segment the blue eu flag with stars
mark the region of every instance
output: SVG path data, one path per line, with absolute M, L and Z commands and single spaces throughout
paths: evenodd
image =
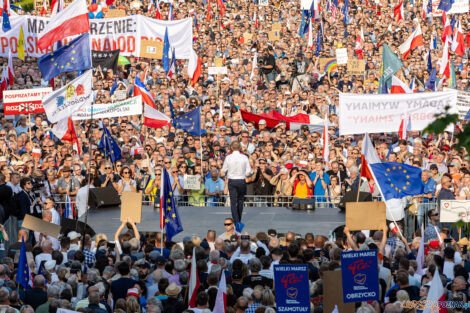
M 388 200 L 395 198 L 402 198 L 406 196 L 412 196 L 422 194 L 424 190 L 424 185 L 421 178 L 421 174 L 422 172 L 420 168 L 404 164 L 392 162 L 386 162 L 384 163 L 379 163 L 369 164 L 379 185 L 385 199 Z
M 438 7 L 438 9 L 443 11 L 447 12 L 451 9 L 454 2 L 454 0 L 440 0 Z
M 162 172 L 163 178 L 162 190 L 161 195 L 161 206 L 162 204 L 161 210 L 163 210 L 167 240 L 170 241 L 172 240 L 173 236 L 183 231 L 182 225 L 177 209 L 176 202 L 173 196 L 173 192 L 168 171 L 164 168 Z
M 170 51 L 170 44 L 168 34 L 168 28 L 166 28 L 165 31 L 163 48 L 163 52 L 162 59 L 163 67 L 166 73 L 168 73 L 170 68 L 170 61 L 169 57 Z
M 105 154 L 105 158 L 109 157 L 110 158 L 112 163 L 116 162 L 116 161 L 121 159 L 121 150 L 119 146 L 112 136 L 107 128 L 103 124 L 103 134 L 101 138 L 98 146 L 99 150 L 103 152 Z
M 92 64 L 89 33 L 85 33 L 54 51 L 41 56 L 38 61 L 38 65 L 43 77 L 43 79 L 47 81 L 62 73 L 74 71 L 84 71 L 91 68 Z
M 2 15 L 2 28 L 3 32 L 7 32 L 7 31 L 11 30 L 11 26 L 7 10 L 3 10 Z
M 201 136 L 201 127 L 200 122 L 201 110 L 199 106 L 198 108 L 194 109 L 187 113 L 174 119 L 174 124 L 176 128 L 182 129 L 192 135 L 199 136 Z
M 18 265 L 16 280 L 20 287 L 19 290 L 19 294 L 22 299 L 24 299 L 24 296 L 26 289 L 31 289 L 31 286 L 29 268 L 26 253 L 26 248 L 24 240 L 24 238 L 22 238 L 22 239 L 19 258 Z

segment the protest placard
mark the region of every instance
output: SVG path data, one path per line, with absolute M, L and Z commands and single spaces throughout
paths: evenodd
M 118 102 L 102 104 L 89 104 L 83 105 L 80 109 L 73 113 L 72 118 L 74 120 L 84 120 L 94 118 L 105 118 L 125 116 L 136 115 L 142 114 L 142 98 L 139 94 L 139 96 L 130 98 L 129 99 Z
M 278 312 L 291 312 L 291 310 L 295 308 L 296 312 L 310 312 L 309 284 L 308 277 L 308 269 L 306 264 L 278 264 L 274 266 L 274 282 L 276 298 L 276 308 Z
M 52 92 L 52 88 L 48 87 L 46 88 L 29 89 L 15 90 L 4 90 L 3 95 L 4 111 L 5 115 L 13 115 L 28 114 L 41 113 L 45 112 L 42 103 L 42 97 Z
M 220 75 L 227 74 L 227 67 L 208 67 L 208 74 L 211 75 Z
M 119 18 L 127 16 L 125 10 L 121 9 L 111 9 L 107 11 L 105 15 L 106 18 Z
M 123 192 L 121 198 L 121 213 L 120 220 L 124 222 L 127 218 L 131 218 L 134 223 L 140 223 L 142 214 L 142 192 Z
M 386 206 L 384 202 L 346 202 L 346 225 L 351 231 L 356 230 L 381 230 L 386 223 Z
M 144 58 L 161 59 L 162 59 L 163 51 L 163 42 L 160 41 L 142 40 L 141 41 L 140 57 Z
M 125 90 L 117 90 L 115 91 L 113 96 L 114 98 L 114 100 L 119 101 L 126 99 L 127 95 L 127 90 L 123 89 Z
M 440 222 L 451 223 L 457 222 L 457 221 L 461 220 L 467 223 L 470 222 L 470 200 L 441 200 L 440 207 Z
M 280 31 L 278 30 L 272 30 L 274 31 L 269 31 L 268 34 L 268 38 L 270 42 L 273 42 L 277 40 L 280 40 Z
M 247 43 L 251 40 L 253 39 L 253 34 L 249 33 L 244 33 L 243 38 L 244 36 L 244 42 Z
M 342 271 L 327 271 L 323 273 L 323 296 L 324 294 L 323 303 L 323 308 L 324 312 L 332 312 L 336 304 L 338 307 L 338 312 L 343 313 L 355 313 L 355 303 L 343 303 Z
M 354 59 L 349 59 L 347 62 L 347 70 L 348 74 L 355 75 L 364 75 L 365 73 L 365 62 L 364 60 Z
M 348 63 L 348 57 L 347 48 L 338 48 L 340 49 L 336 49 L 336 54 L 337 64 L 339 65 L 343 65 Z
M 335 58 L 319 58 L 319 67 L 320 71 L 324 71 L 322 70 L 324 69 L 326 64 L 332 60 L 335 60 Z
M 340 135 L 348 135 L 370 133 L 378 133 L 397 132 L 402 119 L 409 115 L 411 122 L 411 131 L 421 131 L 435 120 L 435 115 L 444 112 L 446 107 L 449 106 L 449 113 L 456 113 L 457 91 L 446 91 L 444 92 L 435 92 L 400 94 L 379 94 L 375 95 L 363 94 L 352 94 L 340 93 L 339 98 L 339 131 Z M 453 130 L 453 124 L 446 129 Z
M 22 227 L 31 230 L 46 234 L 48 236 L 55 237 L 53 238 L 58 238 L 59 236 L 61 227 L 58 225 L 51 223 L 45 221 L 41 219 L 28 214 L 24 218 L 23 222 Z
M 466 91 L 453 89 L 444 87 L 443 90 L 445 91 L 449 90 L 453 90 L 457 91 L 457 111 L 460 120 L 464 120 L 467 113 L 470 109 L 470 92 Z
M 183 188 L 186 190 L 200 190 L 201 187 L 200 182 L 200 175 L 184 175 L 183 180 Z
M 343 303 L 349 303 L 367 301 L 379 300 L 379 282 L 378 273 L 377 250 L 361 250 L 357 251 L 351 251 L 341 252 L 341 265 L 343 297 Z
M 271 29 L 273 31 L 281 31 L 282 27 L 283 26 L 279 23 L 273 23 Z

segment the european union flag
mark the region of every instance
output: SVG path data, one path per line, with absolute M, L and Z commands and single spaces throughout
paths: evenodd
M 2 28 L 3 32 L 7 32 L 7 31 L 11 30 L 11 26 L 7 10 L 4 9 L 2 13 Z
M 466 121 L 470 121 L 470 109 L 469 109 L 466 114 L 464 120 Z
M 117 79 L 117 75 L 115 75 L 115 80 L 112 86 L 111 85 L 110 96 L 112 96 L 116 90 L 118 86 Z
M 379 185 L 385 199 L 388 200 L 395 198 L 402 198 L 406 196 L 412 196 L 422 194 L 424 189 L 424 185 L 421 178 L 421 174 L 422 172 L 420 168 L 404 164 L 392 162 L 386 162 L 384 163 L 379 163 L 369 164 Z
M 436 68 L 433 68 L 431 73 L 428 79 L 425 83 L 425 87 L 430 90 L 435 91 L 435 83 L 437 79 L 436 74 Z
M 345 24 L 348 24 L 348 18 L 349 4 L 349 0 L 345 0 L 343 8 L 344 19 L 343 20 Z
M 163 176 L 163 180 L 161 196 L 163 198 L 160 200 L 161 208 L 164 212 L 166 234 L 168 241 L 171 241 L 174 236 L 184 230 L 177 210 L 176 201 L 174 200 L 172 187 L 169 174 L 164 167 L 162 172 Z
M 166 27 L 165 31 L 163 49 L 163 53 L 162 57 L 163 67 L 166 73 L 168 73 L 170 68 L 170 61 L 169 57 L 170 51 L 170 45 L 168 35 L 168 30 Z
M 190 134 L 197 136 L 201 136 L 201 130 L 200 121 L 201 111 L 200 107 L 197 108 L 187 113 L 174 119 L 174 123 L 176 128 L 182 129 Z
M 21 286 L 19 293 L 23 300 L 24 298 L 24 294 L 26 289 L 31 289 L 31 286 L 32 282 L 30 281 L 30 277 L 29 268 L 26 255 L 26 248 L 24 240 L 24 238 L 22 238 L 21 246 L 20 251 L 17 274 L 16 279 L 17 283 Z
M 451 9 L 454 2 L 454 0 L 440 0 L 438 7 L 438 9 L 443 11 L 447 12 Z
M 168 95 L 169 105 L 171 114 L 171 118 L 174 120 L 175 116 L 175 113 L 173 104 L 173 100 L 170 95 Z M 175 122 L 173 121 L 172 124 L 173 126 Z
M 110 133 L 107 128 L 103 125 L 103 134 L 100 140 L 98 147 L 100 151 L 101 151 L 105 154 L 105 158 L 110 157 L 112 163 L 116 162 L 116 161 L 121 159 L 121 150 L 119 146 Z
M 83 71 L 91 68 L 92 64 L 89 33 L 85 33 L 54 51 L 41 56 L 38 61 L 38 65 L 43 77 L 43 79 L 47 81 L 64 72 L 79 71 Z

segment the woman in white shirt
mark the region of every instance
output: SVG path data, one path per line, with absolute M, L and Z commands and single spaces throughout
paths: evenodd
M 118 185 L 118 190 L 117 190 L 119 194 L 122 194 L 122 192 L 129 191 L 135 192 L 136 190 L 136 182 L 131 177 L 131 171 L 129 167 L 124 167 L 121 171 L 121 180 L 119 180 Z

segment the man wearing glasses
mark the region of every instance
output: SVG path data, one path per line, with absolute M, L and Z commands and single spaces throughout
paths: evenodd
M 232 236 L 235 235 L 237 239 L 239 238 L 240 234 L 240 233 L 235 230 L 234 220 L 231 218 L 226 218 L 224 222 L 224 224 L 225 232 L 218 236 L 218 239 L 226 240 L 230 241 Z
M 440 221 L 439 213 L 437 209 L 434 209 L 427 212 L 427 215 L 429 219 L 429 223 L 426 228 L 424 234 L 424 240 L 426 244 L 430 241 L 435 240 L 439 240 L 440 226 L 439 219 Z
M 114 173 L 113 172 L 112 164 L 108 162 L 105 165 L 105 174 L 101 175 L 100 179 L 101 181 L 101 187 L 112 187 L 117 191 L 118 186 L 118 182 L 120 179 L 119 175 L 118 175 Z
M 246 177 L 251 176 L 252 170 L 248 158 L 244 154 L 240 153 L 241 146 L 239 141 L 234 141 L 231 145 L 232 152 L 226 158 L 222 168 L 222 172 L 228 179 L 228 187 L 230 198 L 232 217 L 235 222 L 236 230 L 240 232 L 244 226 L 241 221 L 244 203 L 244 198 L 246 194 Z

